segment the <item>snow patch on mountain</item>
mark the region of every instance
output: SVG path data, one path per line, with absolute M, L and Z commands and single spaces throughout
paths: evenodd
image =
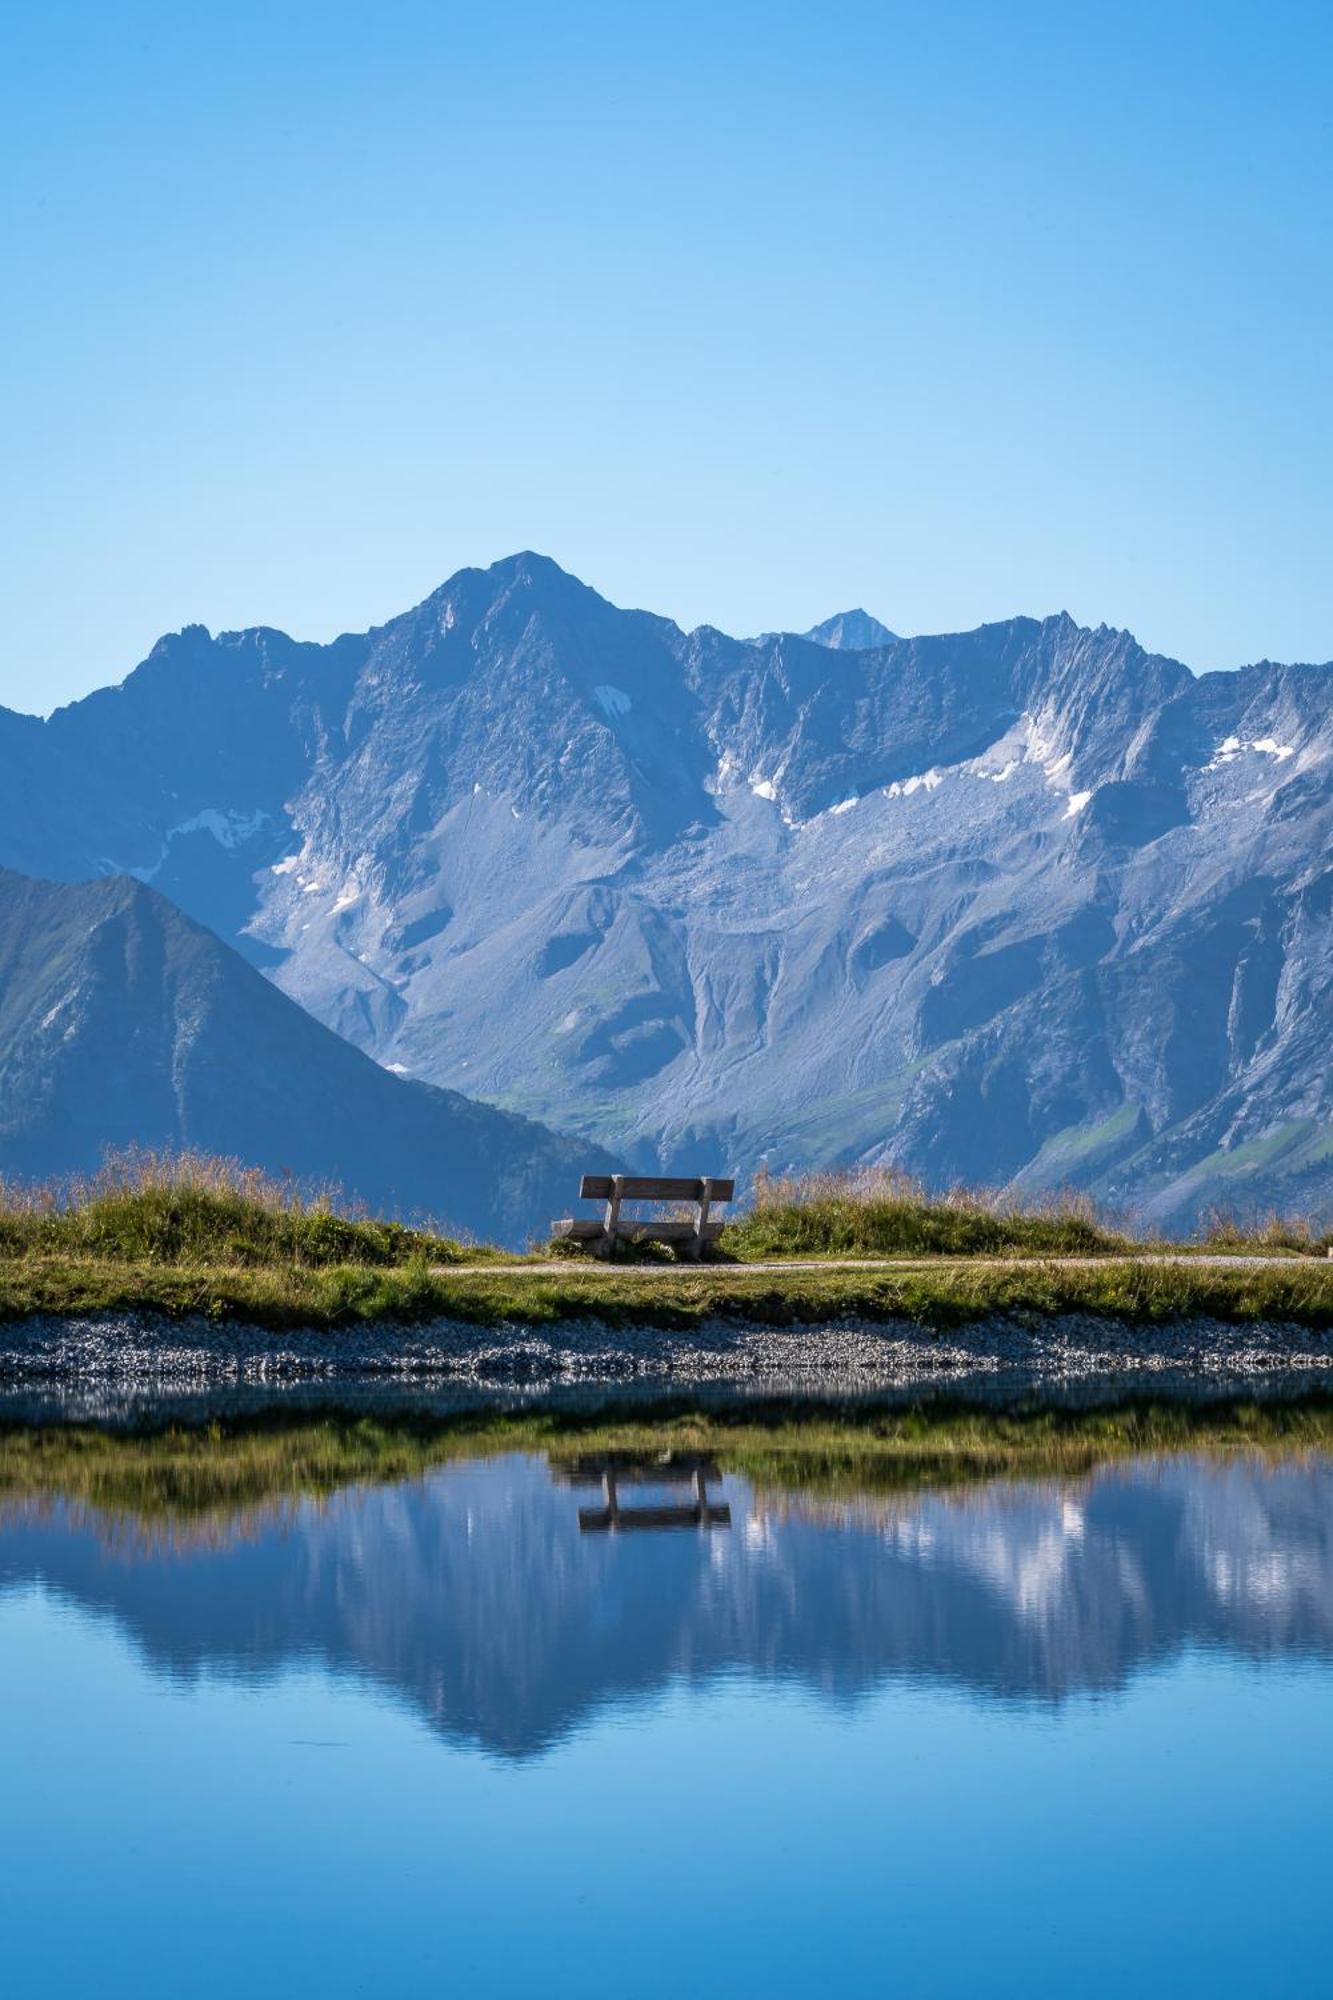
M 224 849 L 234 849 L 254 838 L 269 822 L 269 813 L 258 809 L 248 812 L 231 809 L 206 808 L 169 829 L 166 837 L 168 842 L 178 836 L 198 831 L 208 832 Z
M 1245 740 L 1231 734 L 1217 745 L 1211 760 L 1203 767 L 1205 771 L 1213 771 L 1230 765 L 1247 753 L 1266 755 L 1281 764 L 1296 755 L 1294 746 L 1278 742 L 1272 735 Z
M 927 771 L 913 775 L 904 780 L 891 782 L 885 789 L 885 795 L 893 799 L 910 797 L 920 791 L 933 792 L 943 783 L 946 773 L 938 768 L 933 767 Z
M 176 840 L 197 833 L 208 833 L 226 852 L 234 851 L 255 838 L 270 822 L 270 815 L 265 811 L 256 809 L 248 812 L 209 807 L 169 826 L 163 834 L 157 859 L 149 864 L 124 865 L 105 857 L 99 863 L 99 872 L 106 874 L 125 874 L 146 885 L 152 884 L 162 871 Z

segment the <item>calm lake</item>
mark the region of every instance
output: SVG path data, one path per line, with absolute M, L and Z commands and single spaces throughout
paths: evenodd
M 10 1439 L 0 1501 L 0 1984 L 5 1992 L 155 1996 L 354 1994 L 745 1996 L 853 1992 L 936 1995 L 1325 1994 L 1333 1985 L 1327 1897 L 1333 1811 L 1333 1458 L 1308 1447 L 1094 1457 L 1074 1471 L 865 1480 L 735 1470 L 724 1453 L 482 1450 L 344 1480 L 335 1467 L 275 1476 L 265 1441 L 200 1449 L 187 1487 L 133 1440 L 84 1440 L 63 1459 L 31 1432 Z

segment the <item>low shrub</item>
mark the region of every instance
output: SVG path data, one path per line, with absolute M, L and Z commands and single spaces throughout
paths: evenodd
M 1321 1227 L 1309 1216 L 1291 1217 L 1272 1212 L 1263 1218 L 1244 1222 L 1226 1211 L 1214 1210 L 1204 1217 L 1200 1240 L 1208 1250 L 1218 1253 L 1288 1252 L 1317 1255 L 1333 1246 L 1333 1228 Z
M 959 1190 L 931 1197 L 917 1181 L 895 1170 L 879 1168 L 857 1172 L 830 1172 L 784 1177 L 757 1176 L 753 1206 L 723 1232 L 722 1248 L 743 1259 L 819 1256 L 866 1257 L 944 1255 L 970 1256 L 1123 1254 L 1135 1245 L 1101 1221 L 1087 1196 L 1064 1194 L 1030 1205 L 982 1192 Z
M 455 1262 L 467 1255 L 460 1243 L 403 1224 L 358 1215 L 333 1188 L 305 1188 L 293 1179 L 279 1180 L 235 1161 L 202 1155 L 132 1151 L 110 1156 L 100 1171 L 86 1178 L 42 1185 L 0 1183 L 0 1256 L 57 1255 L 121 1261 L 142 1266 L 298 1266 L 316 1269 L 342 1265 L 398 1267 L 415 1261 Z

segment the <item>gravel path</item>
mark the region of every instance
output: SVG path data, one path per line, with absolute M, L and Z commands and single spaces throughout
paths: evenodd
M 499 1330 L 444 1320 L 421 1328 L 369 1327 L 334 1333 L 279 1334 L 233 1325 L 118 1317 L 40 1318 L 0 1329 L 0 1417 L 99 1416 L 252 1408 L 277 1402 L 326 1402 L 385 1409 L 529 1398 L 554 1392 L 657 1394 L 687 1389 L 749 1394 L 839 1396 L 952 1394 L 1004 1400 L 1038 1391 L 1085 1401 L 1137 1389 L 1196 1395 L 1257 1390 L 1285 1394 L 1333 1386 L 1333 1334 L 1271 1324 L 1240 1327 L 1205 1320 L 1148 1328 L 1073 1315 L 1044 1321 L 999 1317 L 943 1334 L 911 1323 L 871 1324 L 851 1320 L 815 1328 L 771 1328 L 711 1320 L 687 1331 L 613 1329 L 593 1320 Z
M 548 1276 L 552 1274 L 660 1278 L 665 1271 L 677 1276 L 702 1270 L 724 1274 L 850 1271 L 892 1273 L 951 1270 L 958 1267 L 1019 1270 L 1035 1266 L 1077 1269 L 1129 1266 L 1202 1266 L 1210 1268 L 1287 1267 L 1330 1261 L 1322 1252 L 1318 1256 L 1295 1253 L 1151 1252 L 1097 1256 L 954 1256 L 943 1254 L 928 1257 L 780 1259 L 717 1263 L 702 1265 L 649 1262 L 608 1262 L 598 1258 L 548 1258 L 523 1262 L 430 1266 L 432 1275 L 444 1278 L 463 1275 Z

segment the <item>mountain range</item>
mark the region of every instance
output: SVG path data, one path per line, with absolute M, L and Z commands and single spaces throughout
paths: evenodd
M 750 642 L 612 605 L 544 557 L 528 554 L 454 576 L 412 612 L 320 647 L 263 628 L 213 636 L 197 625 L 163 639 L 128 679 L 40 720 L 0 711 L 0 864 L 62 884 L 128 875 L 203 925 L 306 1013 L 399 1075 L 492 1102 L 634 1163 L 727 1170 L 894 1161 L 939 1186 L 962 1180 L 1034 1190 L 1071 1184 L 1171 1228 L 1214 1206 L 1323 1205 L 1333 1192 L 1329 1070 L 1333 667 L 1260 665 L 1198 676 L 1117 630 L 1021 616 L 958 635 L 899 639 L 862 611 Z

